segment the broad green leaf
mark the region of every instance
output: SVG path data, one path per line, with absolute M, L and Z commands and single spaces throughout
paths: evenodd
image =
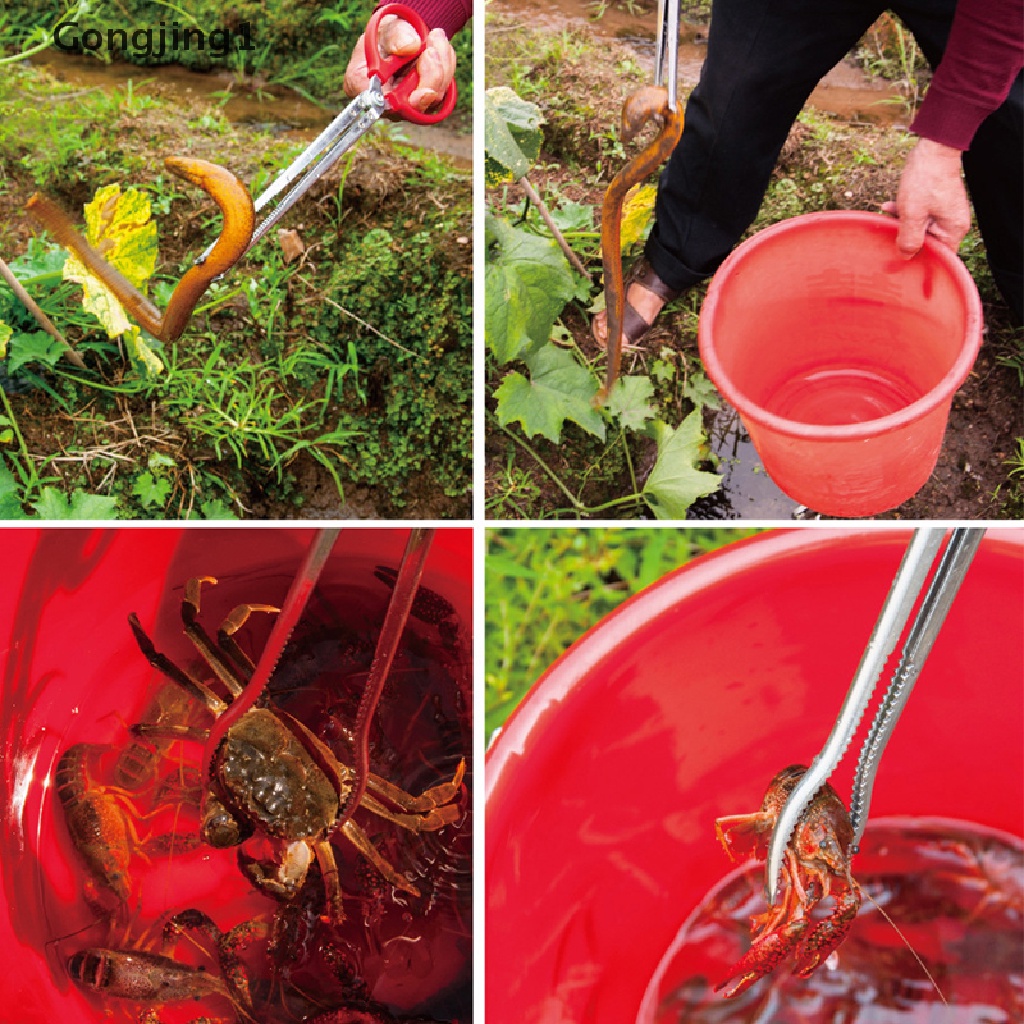
M 155 476 L 146 470 L 136 478 L 132 488 L 132 494 L 139 498 L 141 505 L 145 508 L 156 506 L 162 509 L 173 487 L 172 483 L 164 476 Z
M 9 266 L 23 284 L 38 276 L 47 276 L 61 272 L 66 259 L 66 251 L 54 242 L 43 242 L 39 237 L 31 237 L 26 252 L 10 262 Z
M 228 506 L 221 498 L 213 498 L 205 501 L 201 504 L 200 509 L 203 518 L 207 520 L 236 520 L 238 517 L 230 506 Z
M 0 359 L 6 358 L 7 350 L 7 345 L 13 333 L 13 329 L 4 321 L 0 320 Z
M 716 411 L 722 407 L 721 397 L 714 386 L 704 373 L 698 371 L 690 375 L 683 389 L 683 395 L 691 401 L 697 407 L 705 406 Z
M 123 338 L 127 352 L 134 363 L 140 364 L 145 368 L 146 376 L 157 376 L 164 371 L 164 365 L 162 361 L 145 340 L 141 328 L 131 323 Z
M 53 487 L 44 487 L 37 501 L 33 502 L 32 506 L 40 517 L 45 519 L 66 520 L 76 519 L 105 520 L 116 519 L 116 498 L 75 491 L 69 501 L 62 492 Z
M 642 492 L 645 499 L 658 519 L 683 519 L 688 508 L 698 498 L 712 493 L 720 487 L 721 479 L 718 475 L 698 470 L 695 465 L 705 456 L 705 441 L 700 410 L 695 408 L 675 430 L 663 425 L 658 442 L 658 458 Z
M 485 277 L 485 335 L 488 346 L 501 364 L 523 356 L 530 350 L 547 343 L 553 324 L 575 292 L 575 281 L 566 261 L 556 242 L 513 227 L 488 213 L 487 222 L 489 256 Z
M 646 420 L 654 418 L 655 410 L 649 402 L 654 392 L 653 384 L 648 376 L 625 376 L 617 379 L 607 402 L 608 412 L 618 417 L 623 427 L 637 430 L 642 428 Z
M 33 362 L 38 362 L 51 367 L 57 363 L 66 349 L 61 343 L 42 330 L 30 333 L 20 333 L 11 337 L 9 345 L 8 371 L 13 374 L 25 364 Z
M 18 490 L 18 481 L 4 461 L 0 460 L 0 520 L 24 519 L 29 517 L 22 507 Z
M 571 420 L 590 433 L 603 439 L 605 435 L 605 420 L 592 404 L 599 387 L 588 370 L 579 364 L 570 353 L 549 344 L 527 358 L 531 379 L 517 372 L 508 373 L 496 392 L 498 421 L 504 426 L 518 420 L 529 437 L 538 434 L 557 444 L 560 440 L 562 425 L 566 420 Z
M 499 87 L 485 91 L 484 105 L 485 184 L 490 187 L 509 180 L 518 180 L 526 175 L 539 153 L 542 137 L 540 126 L 544 120 L 537 105 L 521 99 L 514 91 L 506 87 Z
M 642 238 L 652 218 L 657 192 L 656 186 L 647 184 L 641 184 L 631 188 L 624 199 L 621 220 L 621 251 L 626 252 Z
M 560 203 L 556 209 L 550 212 L 557 227 L 563 232 L 578 231 L 594 231 L 594 206 L 567 200 Z
M 146 193 L 131 188 L 122 194 L 119 185 L 112 184 L 97 191 L 93 200 L 85 206 L 87 242 L 136 287 L 140 287 L 155 271 L 157 251 L 157 228 L 150 218 L 150 200 Z M 124 333 L 131 325 L 119 301 L 107 287 L 90 273 L 74 254 L 70 254 L 63 268 L 63 277 L 83 286 L 83 307 L 96 316 L 112 338 Z

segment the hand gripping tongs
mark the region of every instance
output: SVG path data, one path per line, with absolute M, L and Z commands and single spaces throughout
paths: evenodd
M 369 86 L 351 101 L 321 133 L 264 191 L 253 203 L 257 215 L 275 199 L 276 204 L 254 231 L 242 255 L 254 246 L 295 204 L 376 122 L 386 112 L 416 124 L 435 124 L 447 117 L 453 110 L 457 99 L 456 83 L 451 82 L 437 109 L 427 114 L 410 105 L 409 98 L 419 85 L 419 75 L 414 65 L 426 47 L 429 31 L 420 15 L 404 4 L 394 3 L 379 7 L 369 20 L 363 37 Z M 379 47 L 379 26 L 382 19 L 393 14 L 412 25 L 420 39 L 419 49 L 413 53 L 382 57 Z M 199 266 L 207 259 L 213 248 L 211 244 L 195 262 Z M 401 75 L 386 94 L 383 84 L 397 75 Z
M 940 526 L 915 530 L 828 740 L 794 788 L 777 819 L 768 848 L 766 883 L 769 904 L 775 904 L 786 846 L 802 813 L 843 757 L 874 692 L 876 682 L 901 635 L 940 550 L 945 532 Z M 882 754 L 982 538 L 984 528 L 954 528 L 907 635 L 898 665 L 878 708 L 858 758 L 850 803 L 850 815 L 854 833 L 851 850 L 856 854 L 865 827 L 874 780 Z

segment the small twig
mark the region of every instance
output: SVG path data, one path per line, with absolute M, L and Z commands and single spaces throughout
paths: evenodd
M 340 312 L 356 321 L 362 326 L 376 335 L 384 341 L 403 352 L 426 362 L 426 357 L 403 346 L 357 315 L 326 296 L 322 296 L 322 300 L 336 309 Z M 299 275 L 295 275 L 301 280 L 312 290 L 313 286 L 304 278 Z
M 542 218 L 556 240 L 572 266 L 583 276 L 592 283 L 592 278 L 568 244 L 562 233 L 555 223 L 546 205 L 526 176 L 517 181 L 529 198 L 536 206 Z
M 53 324 L 20 283 L 4 260 L 0 257 L 0 276 L 6 281 L 23 303 L 42 329 L 66 348 L 65 354 L 69 361 L 83 370 L 88 369 L 81 357 Z

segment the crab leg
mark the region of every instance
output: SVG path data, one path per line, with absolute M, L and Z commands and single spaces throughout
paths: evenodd
M 370 861 L 385 878 L 398 888 L 415 896 L 419 896 L 420 892 L 407 878 L 399 873 L 379 852 L 366 834 L 355 822 L 350 820 L 342 826 L 341 831 L 366 859 Z
M 196 577 L 188 580 L 185 585 L 185 597 L 181 607 L 181 613 L 186 633 L 203 656 L 211 668 L 233 697 L 239 697 L 249 679 L 244 678 L 236 667 L 225 660 L 224 653 L 245 657 L 235 643 L 231 641 L 233 651 L 225 652 L 216 646 L 198 620 L 200 609 L 200 595 L 202 584 L 207 583 L 215 585 L 218 581 L 212 577 Z M 274 613 L 280 611 L 277 607 L 259 604 L 247 604 L 235 608 L 220 627 L 230 635 L 242 626 L 252 612 L 259 611 Z
M 220 716 L 229 706 L 202 683 L 180 668 L 165 655 L 158 651 L 141 626 L 134 612 L 129 614 L 128 621 L 139 647 L 147 661 L 174 682 L 181 686 L 196 699 L 206 706 L 216 716 Z

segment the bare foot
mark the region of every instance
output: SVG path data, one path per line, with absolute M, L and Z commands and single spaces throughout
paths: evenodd
M 664 299 L 634 280 L 628 286 L 626 296 L 628 302 L 644 320 L 647 324 L 652 324 L 666 303 Z M 607 312 L 603 310 L 596 314 L 592 322 L 592 332 L 594 337 L 603 346 L 607 340 Z

